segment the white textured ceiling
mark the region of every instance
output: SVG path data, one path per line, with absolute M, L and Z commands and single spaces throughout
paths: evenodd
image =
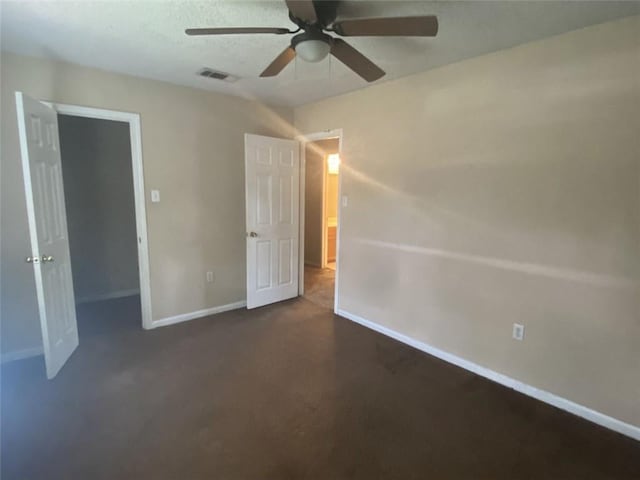
M 1 0 L 1 46 L 3 50 L 27 55 L 51 58 L 112 71 L 225 93 L 258 98 L 267 103 L 283 105 L 299 105 L 365 87 L 367 83 L 333 58 L 313 65 L 296 59 L 277 77 L 269 79 L 258 78 L 259 73 L 288 45 L 288 36 L 266 35 L 237 35 L 210 37 L 187 37 L 183 32 L 186 27 L 260 26 L 295 27 L 288 19 L 285 1 L 202 1 L 180 0 L 168 1 L 130 0 L 95 1 L 13 1 Z M 441 30 L 436 38 L 352 38 L 346 39 L 388 72 L 382 82 L 464 59 L 586 26 L 626 16 L 640 14 L 640 1 L 511 1 L 413 1 L 343 1 L 339 9 L 340 19 L 374 16 L 438 15 Z M 241 78 L 233 84 L 199 77 L 194 73 L 205 66 L 237 75 Z

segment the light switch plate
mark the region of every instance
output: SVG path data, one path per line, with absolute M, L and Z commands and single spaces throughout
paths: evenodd
M 159 190 L 151 190 L 151 199 L 152 203 L 159 203 L 160 201 L 160 194 Z
M 348 196 L 344 195 L 342 197 L 342 205 L 343 207 L 347 207 L 348 205 Z

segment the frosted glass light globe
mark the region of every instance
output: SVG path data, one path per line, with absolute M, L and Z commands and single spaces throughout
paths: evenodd
M 326 41 L 311 39 L 302 41 L 295 46 L 296 54 L 306 61 L 315 63 L 324 59 L 330 53 L 330 46 Z

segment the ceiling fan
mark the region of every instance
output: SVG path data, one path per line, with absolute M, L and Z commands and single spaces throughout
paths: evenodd
M 288 8 L 290 20 L 297 25 L 297 29 L 263 27 L 215 28 L 192 28 L 185 31 L 187 35 L 259 34 L 297 34 L 291 38 L 291 44 L 261 73 L 260 77 L 272 77 L 280 73 L 297 55 L 307 62 L 317 62 L 323 59 L 330 53 L 368 82 L 372 82 L 384 76 L 385 72 L 352 46 L 343 40 L 325 33 L 330 32 L 344 37 L 355 36 L 411 36 L 434 37 L 438 31 L 437 16 L 390 17 L 386 18 L 370 18 L 336 21 L 339 1 L 301 0 L 285 0 Z

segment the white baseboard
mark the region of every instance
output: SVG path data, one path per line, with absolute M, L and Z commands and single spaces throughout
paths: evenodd
M 127 290 L 121 290 L 113 292 L 102 294 L 85 296 L 81 297 L 77 297 L 75 300 L 77 305 L 78 304 L 93 302 L 119 298 L 137 295 L 141 294 L 139 289 L 129 289 Z
M 19 350 L 1 354 L 1 363 L 5 363 L 28 358 L 36 356 L 43 355 L 43 347 L 39 346 L 26 349 Z
M 246 300 L 241 301 L 219 306 L 187 313 L 155 320 L 152 323 L 151 328 L 155 328 L 174 324 L 219 313 L 246 307 Z
M 338 309 L 337 314 L 355 322 L 443 360 L 460 367 L 529 396 L 578 416 L 609 429 L 640 441 L 640 427 L 627 423 L 554 394 L 537 388 L 459 357 L 407 336 L 346 311 Z

